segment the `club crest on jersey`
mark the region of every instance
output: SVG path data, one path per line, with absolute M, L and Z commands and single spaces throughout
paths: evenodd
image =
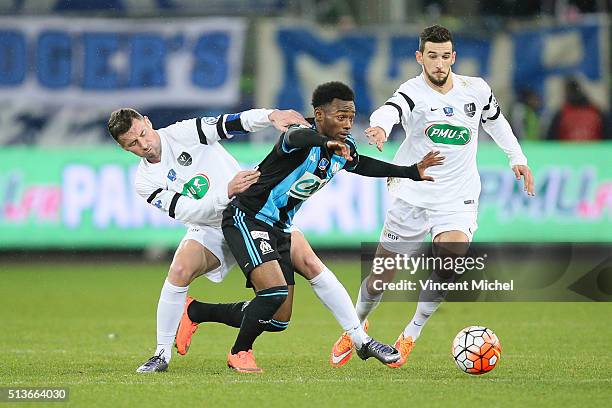
M 450 116 L 449 117 L 454 115 L 454 112 L 452 107 L 444 107 L 443 110 L 446 116 Z
M 271 246 L 267 241 L 263 240 L 262 240 L 260 244 L 260 250 L 262 255 L 265 255 L 269 253 L 273 252 L 273 250 Z
M 319 160 L 318 168 L 323 171 L 325 171 L 328 165 L 329 165 L 329 161 L 325 158 L 321 158 L 320 162 Z
M 197 174 L 184 184 L 181 194 L 198 200 L 205 196 L 208 191 L 210 187 L 210 182 L 207 176 L 203 174 Z
M 176 172 L 172 169 L 170 169 L 167 175 L 167 178 L 171 181 L 175 181 L 176 179 Z
M 464 106 L 464 110 L 465 114 L 469 117 L 473 117 L 474 116 L 476 111 L 476 107 L 475 103 L 471 102 L 472 103 L 466 103 Z
M 182 152 L 177 159 L 178 163 L 183 166 L 188 166 L 192 164 L 192 158 L 190 154 L 186 152 Z

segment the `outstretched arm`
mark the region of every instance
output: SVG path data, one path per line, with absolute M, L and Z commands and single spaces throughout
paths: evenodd
M 372 158 L 368 156 L 361 155 L 358 165 L 354 169 L 346 171 L 365 176 L 374 177 L 392 177 L 409 178 L 416 181 L 434 181 L 433 177 L 424 175 L 425 170 L 429 167 L 441 165 L 445 157 L 439 155 L 439 151 L 427 153 L 421 161 L 410 166 L 399 166 Z
M 385 143 L 394 125 L 401 123 L 408 124 L 411 113 L 415 106 L 415 102 L 407 95 L 408 90 L 400 88 L 385 103 L 371 114 L 370 119 L 370 126 L 365 130 L 365 134 L 370 144 L 376 144 L 379 151 L 382 151 L 383 143 Z
M 310 126 L 300 113 L 292 110 L 252 109 L 238 113 L 225 114 L 215 117 L 196 118 L 195 120 L 197 135 L 201 144 L 212 144 L 221 140 L 228 139 L 238 135 L 243 135 L 248 133 L 258 131 L 273 126 L 277 129 L 283 131 L 287 130 L 288 125 L 296 124 Z M 179 122 L 188 127 L 189 121 Z

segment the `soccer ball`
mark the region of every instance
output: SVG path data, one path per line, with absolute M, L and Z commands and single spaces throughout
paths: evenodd
M 501 345 L 498 338 L 493 331 L 488 328 L 480 326 L 470 326 L 460 331 L 454 339 L 451 350 L 455 363 L 460 370 L 468 374 L 479 375 L 486 373 L 493 370 L 499 361 L 501 353 Z

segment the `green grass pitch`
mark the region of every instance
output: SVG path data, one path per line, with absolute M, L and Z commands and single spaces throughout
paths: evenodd
M 261 375 L 236 374 L 225 367 L 225 358 L 237 331 L 217 324 L 200 325 L 187 356 L 174 355 L 168 372 L 149 375 L 136 374 L 134 370 L 152 354 L 155 341 L 155 309 L 167 264 L 56 264 L 37 263 L 28 265 L 0 264 L 0 356 L 0 386 L 45 386 L 70 387 L 70 397 L 66 405 L 82 407 L 101 406 L 149 406 L 264 407 L 457 406 L 475 407 L 486 406 L 607 406 L 612 399 L 612 354 L 610 350 L 612 303 L 446 303 L 429 322 L 405 367 L 390 370 L 374 360 L 362 361 L 355 356 L 345 367 L 334 369 L 328 365 L 330 348 L 341 331 L 331 315 L 318 301 L 305 281 L 298 277 L 292 322 L 288 330 L 281 333 L 265 333 L 255 344 L 258 363 L 266 371 Z M 487 325 L 499 335 L 503 349 L 501 360 L 495 371 L 483 376 L 470 376 L 458 371 L 450 355 L 450 345 L 454 335 L 462 328 L 471 324 Z M 378 339 L 392 343 L 414 312 L 414 303 L 389 303 L 381 305 L 372 315 L 370 333 Z M 191 286 L 190 294 L 208 301 L 235 301 L 251 297 L 251 292 L 244 288 L 242 275 L 235 269 L 224 283 L 214 285 L 201 277 Z M 359 283 L 358 263 L 339 262 L 329 264 L 354 297 Z

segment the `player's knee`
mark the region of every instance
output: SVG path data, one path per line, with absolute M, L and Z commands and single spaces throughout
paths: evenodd
M 285 284 L 284 286 L 278 286 L 258 291 L 256 297 L 245 310 L 244 318 L 248 320 L 252 324 L 256 325 L 260 324 L 264 331 L 277 331 L 278 328 L 271 324 L 272 320 L 283 322 L 284 320 L 276 314 L 278 310 L 288 296 L 288 288 Z M 282 324 L 280 323 L 276 325 L 282 326 Z
M 278 286 L 263 290 L 257 292 L 257 296 L 264 302 L 269 305 L 270 309 L 276 312 L 286 300 L 288 296 L 288 288 L 287 284 L 282 286 Z
M 274 305 L 274 310 L 277 311 L 282 305 L 287 298 L 287 293 L 283 293 L 285 294 L 277 294 L 269 297 L 268 300 L 269 303 Z
M 260 299 L 266 301 L 270 306 L 270 310 L 275 310 L 269 319 L 267 319 L 263 329 L 268 332 L 278 332 L 286 330 L 288 327 L 292 311 L 292 297 L 289 297 L 289 286 L 279 286 L 277 287 L 271 288 L 266 291 L 259 291 L 257 294 Z
M 314 278 L 320 274 L 324 267 L 322 263 L 318 257 L 313 253 L 309 253 L 311 254 L 306 254 L 300 257 L 299 264 L 299 271 L 302 276 L 308 280 L 310 280 Z
M 289 305 L 289 298 L 286 298 L 283 304 L 279 308 L 274 315 L 273 318 L 277 320 L 282 321 L 288 322 L 291 318 L 292 312 L 292 308 L 290 303 Z
M 183 261 L 178 260 L 174 260 L 171 265 L 168 274 L 168 280 L 173 284 L 179 286 L 186 286 L 190 284 L 198 272 L 191 267 L 190 267 L 188 263 Z
M 433 240 L 433 245 L 434 255 L 443 257 L 444 256 L 463 256 L 469 251 L 470 241 L 466 234 L 460 231 L 451 231 L 438 234 Z
M 365 289 L 367 293 L 363 294 L 366 298 L 373 299 L 377 298 L 383 295 L 383 291 L 384 283 L 391 282 L 393 276 L 371 274 L 368 277 L 366 282 Z

